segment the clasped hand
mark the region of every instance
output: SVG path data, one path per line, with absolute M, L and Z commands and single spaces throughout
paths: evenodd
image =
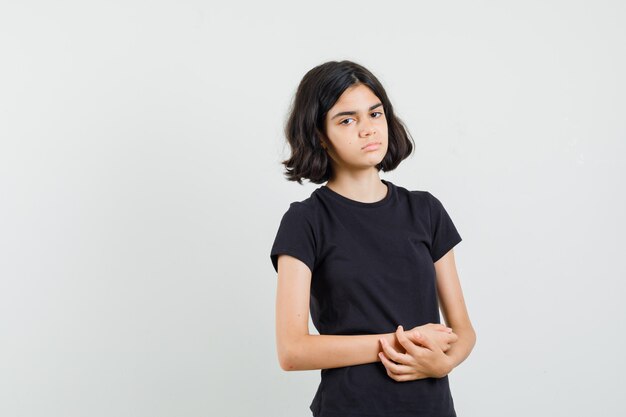
M 383 338 L 380 339 L 383 352 L 379 352 L 379 356 L 387 371 L 388 376 L 399 382 L 426 378 L 431 377 L 440 378 L 445 376 L 452 370 L 453 366 L 450 357 L 444 353 L 450 348 L 450 344 L 458 341 L 458 336 L 447 327 L 441 324 L 430 323 L 425 325 L 419 326 L 407 331 L 403 330 L 402 326 L 398 326 L 395 334 L 399 343 L 407 351 L 399 352 Z

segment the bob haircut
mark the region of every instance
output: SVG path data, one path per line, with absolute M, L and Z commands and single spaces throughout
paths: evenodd
M 284 133 L 291 148 L 291 157 L 281 162 L 286 168 L 284 173 L 289 181 L 296 181 L 301 185 L 303 177 L 313 183 L 320 184 L 332 178 L 332 169 L 328 155 L 321 145 L 320 138 L 326 138 L 325 120 L 328 112 L 347 88 L 359 84 L 367 85 L 382 102 L 388 125 L 388 147 L 386 155 L 377 166 L 378 171 L 391 171 L 410 155 L 414 147 L 414 142 L 404 123 L 394 114 L 393 107 L 387 96 L 386 91 L 378 80 L 369 70 L 358 64 L 347 60 L 341 61 L 330 61 L 315 67 L 306 73 L 299 85 L 292 103 L 284 129 Z

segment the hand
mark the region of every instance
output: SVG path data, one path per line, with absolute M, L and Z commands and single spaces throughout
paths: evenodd
M 458 342 L 458 335 L 452 331 L 452 329 L 442 324 L 434 323 L 429 323 L 424 325 L 415 327 L 412 329 L 405 332 L 408 338 L 415 343 L 419 343 L 418 338 L 414 334 L 425 334 L 438 345 L 443 352 L 449 351 L 452 343 Z
M 451 360 L 432 339 L 425 334 L 421 334 L 417 330 L 412 329 L 413 335 L 413 339 L 417 341 L 419 345 L 414 344 L 407 336 L 407 332 L 403 330 L 402 326 L 398 326 L 396 332 L 396 336 L 400 344 L 406 349 L 406 353 L 399 353 L 382 338 L 380 340 L 384 352 L 379 352 L 379 356 L 387 371 L 388 376 L 399 382 L 426 378 L 430 377 L 441 378 L 447 375 L 452 369 L 452 364 Z

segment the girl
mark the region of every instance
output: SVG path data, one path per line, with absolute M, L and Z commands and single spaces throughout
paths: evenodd
M 452 417 L 456 415 L 447 375 L 469 355 L 475 343 L 476 335 L 469 318 L 456 269 L 453 249 L 462 239 L 441 201 L 427 191 L 409 190 L 379 177 L 379 171 L 392 171 L 413 151 L 413 141 L 402 121 L 397 117 L 382 85 L 370 71 L 351 61 L 331 61 L 311 69 L 303 78 L 297 90 L 285 130 L 292 154 L 285 162 L 287 179 L 302 184 L 303 178 L 317 184 L 325 183 L 304 200 L 291 203 L 281 220 L 270 254 L 271 261 L 278 275 L 276 306 L 276 330 L 277 352 L 281 368 L 287 371 L 321 369 L 321 381 L 309 408 L 315 417 L 376 416 L 400 417 L 417 416 Z M 309 309 L 318 335 L 308 333 Z M 439 309 L 440 305 L 447 326 L 440 324 Z

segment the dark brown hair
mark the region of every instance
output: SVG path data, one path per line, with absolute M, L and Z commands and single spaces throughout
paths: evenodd
M 306 73 L 298 87 L 290 108 L 284 130 L 286 138 L 291 148 L 291 157 L 281 162 L 286 168 L 284 173 L 289 181 L 296 181 L 301 185 L 304 178 L 313 183 L 320 184 L 330 179 L 332 175 L 332 170 L 328 155 L 321 145 L 320 138 L 326 137 L 325 124 L 326 115 L 346 89 L 356 84 L 365 84 L 382 102 L 388 125 L 388 147 L 386 155 L 377 166 L 377 170 L 391 171 L 410 155 L 414 147 L 414 142 L 404 123 L 394 114 L 393 107 L 387 96 L 386 91 L 376 77 L 364 67 L 351 61 L 330 61 L 315 67 Z

